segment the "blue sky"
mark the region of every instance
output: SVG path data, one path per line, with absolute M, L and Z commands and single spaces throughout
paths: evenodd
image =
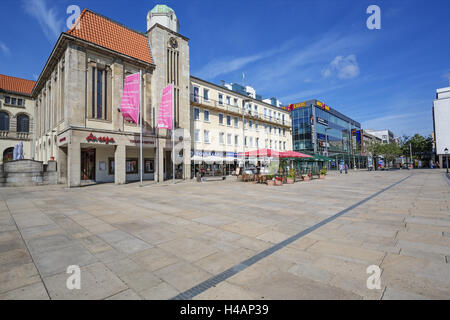
M 450 68 L 449 16 L 450 0 L 423 1 L 419 0 L 314 0 L 286 0 L 276 1 L 254 0 L 241 1 L 195 0 L 150 1 L 134 0 L 123 1 L 113 0 L 3 0 L 0 15 L 0 73 L 34 80 L 40 73 L 60 32 L 66 29 L 67 7 L 71 4 L 89 8 L 137 30 L 146 31 L 146 13 L 157 3 L 169 4 L 175 11 L 181 24 L 180 33 L 190 38 L 190 52 L 191 74 L 216 83 L 222 80 L 241 83 L 245 71 L 245 83 L 251 85 L 265 97 L 277 97 L 285 104 L 316 98 L 360 122 L 367 129 L 391 129 L 397 135 L 432 132 L 431 108 L 436 88 L 447 87 Z M 371 3 L 381 7 L 381 30 L 368 30 L 366 9 Z

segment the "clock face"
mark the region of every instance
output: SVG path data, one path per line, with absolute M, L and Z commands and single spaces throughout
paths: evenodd
M 178 42 L 176 38 L 170 38 L 169 42 L 171 47 L 175 49 L 176 48 L 178 47 Z

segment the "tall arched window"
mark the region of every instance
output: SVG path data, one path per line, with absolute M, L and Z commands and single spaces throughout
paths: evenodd
M 21 114 L 17 116 L 17 132 L 26 133 L 30 132 L 29 131 L 29 118 L 28 116 L 24 114 Z
M 0 131 L 9 131 L 9 115 L 5 112 L 0 112 Z

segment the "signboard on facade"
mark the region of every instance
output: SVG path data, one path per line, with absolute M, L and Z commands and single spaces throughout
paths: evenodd
M 161 103 L 158 116 L 158 128 L 163 129 L 167 129 L 172 130 L 173 114 L 173 93 L 174 87 L 173 89 L 173 84 L 170 84 L 164 88 L 162 94 Z
M 123 93 L 121 104 L 121 113 L 124 119 L 128 121 L 134 121 L 136 124 L 139 123 L 139 112 L 140 84 L 139 73 L 135 73 L 137 74 L 130 75 L 125 78 Z
M 328 126 L 328 121 L 322 118 L 318 117 L 316 117 L 317 121 L 317 123 L 327 126 Z

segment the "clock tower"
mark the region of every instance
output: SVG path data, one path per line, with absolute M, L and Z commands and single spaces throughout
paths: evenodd
M 179 33 L 179 23 L 177 18 L 173 9 L 165 5 L 157 5 L 147 14 L 147 34 L 150 45 L 153 61 L 156 66 L 151 79 L 152 93 L 152 105 L 153 113 L 157 119 L 163 88 L 169 84 L 174 83 L 174 107 L 175 127 L 176 159 L 175 163 L 178 170 L 182 169 L 184 179 L 190 178 L 190 153 L 191 149 L 190 140 L 190 91 L 189 47 L 188 43 L 189 39 Z M 171 156 L 172 144 L 167 142 L 172 132 L 162 129 L 157 131 L 159 136 L 159 163 L 165 163 L 166 168 L 171 168 Z M 163 177 L 163 166 L 160 166 L 158 177 Z M 164 154 L 164 159 L 162 159 L 161 153 Z

